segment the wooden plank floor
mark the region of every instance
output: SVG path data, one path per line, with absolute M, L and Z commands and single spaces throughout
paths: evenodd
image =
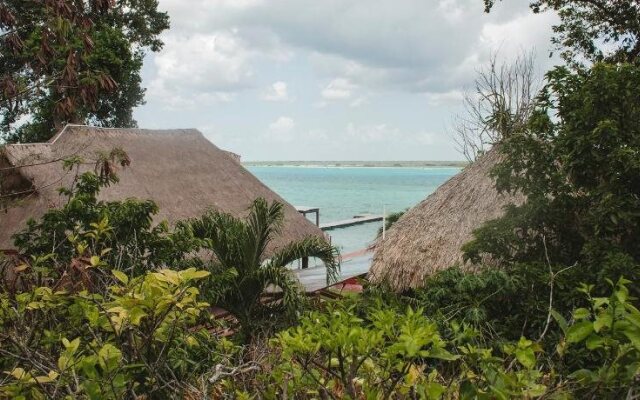
M 371 264 L 373 253 L 362 251 L 352 257 L 343 257 L 341 264 L 341 270 L 338 277 L 338 281 L 342 281 L 354 277 L 361 275 L 368 272 Z M 292 270 L 293 274 L 297 277 L 307 293 L 316 291 L 327 286 L 326 279 L 326 268 L 322 266 L 305 269 L 300 269 Z

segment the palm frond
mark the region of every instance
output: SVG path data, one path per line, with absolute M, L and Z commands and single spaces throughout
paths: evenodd
M 204 240 L 202 246 L 212 251 L 218 262 L 228 268 L 236 268 L 246 270 L 248 266 L 240 261 L 244 260 L 242 244 L 247 236 L 246 228 L 243 221 L 228 214 L 217 211 L 211 211 L 197 219 L 193 219 L 189 221 L 194 237 Z
M 301 285 L 288 269 L 283 266 L 268 264 L 259 269 L 257 275 L 257 279 L 261 281 L 265 287 L 269 285 L 275 286 L 281 289 L 282 293 L 282 307 L 292 316 L 296 311 L 300 310 L 302 305 L 306 299 Z
M 263 198 L 259 198 L 255 200 L 250 208 L 250 213 L 246 221 L 247 235 L 247 239 L 244 244 L 245 249 L 244 256 L 249 258 L 245 261 L 254 265 L 259 265 L 262 261 L 267 247 L 273 237 L 280 233 L 284 218 L 283 204 L 278 202 L 274 202 L 270 204 Z
M 327 272 L 327 284 L 336 283 L 338 275 L 340 270 L 339 255 L 337 248 L 333 246 L 323 239 L 315 236 L 310 236 L 299 241 L 290 243 L 278 251 L 271 259 L 268 264 L 283 267 L 297 260 L 307 257 L 320 259 L 325 265 Z
M 234 268 L 229 268 L 217 262 L 212 262 L 207 265 L 208 272 L 211 272 L 211 276 L 214 276 L 214 279 L 208 279 L 202 288 L 206 293 L 204 293 L 205 297 L 214 304 L 219 302 L 228 297 L 230 292 L 238 292 L 238 271 Z
M 212 251 L 214 258 L 208 264 L 208 269 L 211 273 L 210 279 L 203 287 L 205 298 L 211 302 L 225 309 L 235 316 L 240 324 L 244 333 L 250 335 L 252 328 L 259 324 L 261 318 L 271 318 L 283 309 L 292 317 L 300 310 L 306 299 L 299 283 L 286 267 L 291 262 L 304 257 L 313 257 L 321 259 L 327 267 L 327 283 L 336 281 L 339 268 L 338 251 L 325 240 L 318 237 L 310 237 L 290 244 L 281 249 L 272 259 L 265 263 L 266 251 L 272 238 L 281 232 L 284 219 L 284 205 L 278 202 L 269 203 L 264 199 L 258 198 L 253 203 L 246 218 L 240 219 L 228 214 L 212 210 L 200 218 L 188 221 L 187 228 L 191 230 L 193 237 L 201 240 L 201 246 Z M 267 306 L 262 304 L 261 299 L 266 288 L 271 285 L 278 287 L 282 292 L 282 300 Z

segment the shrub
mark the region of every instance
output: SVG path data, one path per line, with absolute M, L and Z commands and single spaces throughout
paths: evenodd
M 13 299 L 4 294 L 0 296 L 2 307 L 0 318 L 0 367 L 6 371 L 10 380 L 3 385 L 0 394 L 16 398 L 42 398 L 83 397 L 95 399 L 118 399 L 144 393 L 148 395 L 161 396 L 184 389 L 182 380 L 188 380 L 197 370 L 203 359 L 189 360 L 190 349 L 202 345 L 210 345 L 211 337 L 204 331 L 193 330 L 201 313 L 209 304 L 198 301 L 198 291 L 192 284 L 207 276 L 209 272 L 190 269 L 179 271 L 164 269 L 129 280 L 124 273 L 114 270 L 116 281 L 103 295 L 85 290 L 75 292 L 39 287 L 20 293 Z

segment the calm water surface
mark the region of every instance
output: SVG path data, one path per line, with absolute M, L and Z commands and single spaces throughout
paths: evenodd
M 418 203 L 449 178 L 459 172 L 460 168 L 435 167 L 431 168 L 401 168 L 337 167 L 249 166 L 248 169 L 263 182 L 290 203 L 296 206 L 311 206 L 320 208 L 320 222 L 324 223 L 351 218 L 359 214 L 382 214 L 385 207 L 388 213 L 404 210 Z M 374 238 L 382 222 L 372 223 L 328 231 L 332 238 L 332 242 L 345 253 L 365 248 Z M 314 219 L 316 215 L 309 215 L 308 219 Z

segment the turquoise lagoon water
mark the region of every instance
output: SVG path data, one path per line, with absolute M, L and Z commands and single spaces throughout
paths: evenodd
M 405 167 L 322 167 L 299 166 L 247 166 L 249 170 L 264 183 L 290 203 L 296 206 L 320 207 L 320 222 L 324 223 L 351 218 L 359 214 L 382 214 L 385 207 L 388 214 L 414 206 L 452 176 L 459 172 L 461 168 L 437 167 L 411 168 Z M 334 245 L 338 246 L 343 254 L 364 248 L 374 239 L 383 222 L 374 222 L 360 225 L 328 231 Z M 315 221 L 315 215 L 309 215 L 309 219 Z

